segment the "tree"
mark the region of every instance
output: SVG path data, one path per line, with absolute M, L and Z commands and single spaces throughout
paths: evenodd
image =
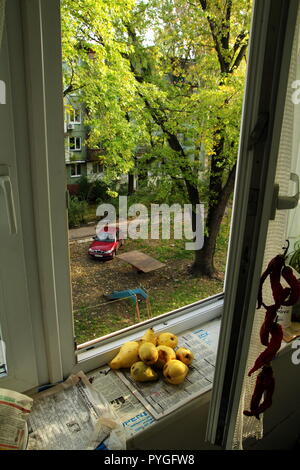
M 171 179 L 181 195 L 184 186 L 186 201 L 194 205 L 204 202 L 206 209 L 205 241 L 203 249 L 196 251 L 192 270 L 195 274 L 215 276 L 214 257 L 217 237 L 226 206 L 233 190 L 234 183 L 245 70 L 245 60 L 249 34 L 250 2 L 246 0 L 154 0 L 125 2 L 126 10 L 121 8 L 124 2 L 100 2 L 93 0 L 75 2 L 64 0 L 65 27 L 67 40 L 66 57 L 81 57 L 83 63 L 87 63 L 86 50 L 94 50 L 92 60 L 79 69 L 73 61 L 68 78 L 72 86 L 80 88 L 89 110 L 94 142 L 101 139 L 108 150 L 114 171 L 130 171 L 133 167 L 135 151 L 138 145 L 146 145 L 148 149 L 140 164 L 159 172 L 160 184 Z M 195 210 L 192 224 L 195 230 Z M 68 48 L 73 41 L 72 54 Z

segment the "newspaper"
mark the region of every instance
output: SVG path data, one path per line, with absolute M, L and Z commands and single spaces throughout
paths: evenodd
M 216 357 L 216 341 L 211 332 L 203 327 L 179 336 L 179 346 L 191 349 L 194 354 L 194 359 L 187 377 L 181 385 L 168 385 L 162 378 L 156 383 L 138 383 L 132 380 L 128 371 L 122 372 L 112 370 L 106 366 L 87 374 L 79 373 L 63 383 L 35 396 L 33 409 L 28 420 L 29 432 L 29 438 L 28 449 L 83 449 L 90 448 L 90 436 L 95 434 L 95 424 L 99 418 L 97 398 L 93 391 L 103 396 L 119 419 L 127 439 L 150 427 L 159 419 L 177 409 L 194 398 L 211 389 L 213 380 Z M 99 444 L 106 436 L 101 437 L 97 436 Z M 218 327 L 214 333 L 217 339 Z
M 33 409 L 28 421 L 29 440 L 27 448 L 30 450 L 82 450 L 90 448 L 91 439 L 95 439 L 95 428 L 98 433 L 98 444 L 110 435 L 111 429 L 109 426 L 99 426 L 99 422 L 103 408 L 102 404 L 99 397 L 84 374 L 81 372 L 72 376 L 64 382 L 34 396 Z
M 27 396 L 11 390 L 0 388 L 0 450 L 18 450 L 22 449 L 25 442 L 26 429 L 26 422 L 28 415 L 31 411 L 33 400 Z
M 140 401 L 134 396 L 130 390 L 111 369 L 107 367 L 104 367 L 87 375 L 91 381 L 94 389 L 103 394 L 119 417 L 121 421 L 125 431 L 127 439 L 147 428 L 155 422 L 154 417 L 148 412 Z
M 215 368 L 216 356 L 215 349 L 207 343 L 207 341 L 201 337 L 202 333 L 205 334 L 205 330 L 198 330 L 195 332 L 188 332 L 178 337 L 180 347 L 185 347 L 193 350 L 194 358 L 188 374 L 184 382 L 178 385 L 172 385 L 166 382 L 162 378 L 157 382 L 151 382 L 143 383 L 134 381 L 131 376 L 129 371 L 114 371 L 118 376 L 128 387 L 144 406 L 149 413 L 157 420 L 169 414 L 198 396 L 210 390 L 212 386 Z

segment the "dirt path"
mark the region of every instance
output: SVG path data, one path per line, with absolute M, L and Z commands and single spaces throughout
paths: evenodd
M 91 259 L 87 253 L 90 241 L 79 243 L 72 243 L 70 247 L 70 251 L 72 270 L 73 303 L 75 309 L 85 306 L 95 305 L 104 301 L 103 295 L 108 294 L 115 290 L 133 289 L 139 287 L 144 287 L 150 294 L 163 286 L 167 289 L 173 288 L 181 277 L 185 279 L 189 260 L 174 260 L 170 261 L 161 269 L 148 273 L 139 273 L 129 265 L 117 258 L 109 261 L 102 261 Z M 122 247 L 119 252 L 120 254 L 127 251 L 125 244 L 125 248 Z

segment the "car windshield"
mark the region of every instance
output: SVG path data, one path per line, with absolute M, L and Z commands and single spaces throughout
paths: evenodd
M 96 240 L 98 241 L 107 242 L 114 242 L 115 240 L 115 235 L 107 232 L 101 232 L 96 236 Z

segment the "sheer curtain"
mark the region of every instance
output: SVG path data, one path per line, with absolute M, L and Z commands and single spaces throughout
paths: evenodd
M 294 84 L 293 82 L 294 102 L 294 121 L 300 124 L 300 34 L 298 38 L 296 54 L 296 76 Z M 288 215 L 288 237 L 291 243 L 290 251 L 293 251 L 294 245 L 296 241 L 300 240 L 300 203 L 296 208 L 290 211 Z M 291 167 L 291 171 L 300 176 L 300 139 L 299 124 L 298 126 L 294 126 L 293 143 L 292 162 Z M 291 194 L 295 194 L 295 187 L 290 187 Z
M 298 9 L 298 15 L 289 74 L 289 78 L 285 106 L 276 173 L 276 183 L 278 183 L 280 188 L 279 195 L 290 195 L 295 193 L 295 188 L 291 189 L 290 180 L 290 173 L 297 168 L 296 159 L 298 163 L 298 176 L 299 174 L 299 164 L 298 151 L 299 147 L 300 109 L 293 103 L 292 96 L 296 89 L 292 86 L 297 79 L 300 80 L 299 33 L 300 11 Z M 234 449 L 243 449 L 243 441 L 247 438 L 252 438 L 261 439 L 263 436 L 263 419 L 258 420 L 254 417 L 247 417 L 243 415 L 243 410 L 249 409 L 249 407 L 258 372 L 249 378 L 247 375 L 257 357 L 265 347 L 261 345 L 259 336 L 260 328 L 265 316 L 265 309 L 256 310 L 252 332 L 250 346 L 245 373 L 243 386 L 236 425 L 233 444 Z M 286 245 L 285 241 L 288 237 L 288 224 L 289 212 L 285 210 L 276 211 L 276 218 L 269 222 L 268 232 L 263 265 L 263 271 L 271 259 L 278 254 L 282 252 L 282 247 Z M 264 290 L 264 299 L 267 304 L 272 304 L 273 300 L 270 289 L 267 282 Z M 297 220 L 294 218 L 294 226 Z M 298 95 L 300 101 L 300 91 Z
M 0 45 L 1 47 L 2 36 L 4 23 L 5 9 L 5 4 L 6 0 L 0 0 Z

